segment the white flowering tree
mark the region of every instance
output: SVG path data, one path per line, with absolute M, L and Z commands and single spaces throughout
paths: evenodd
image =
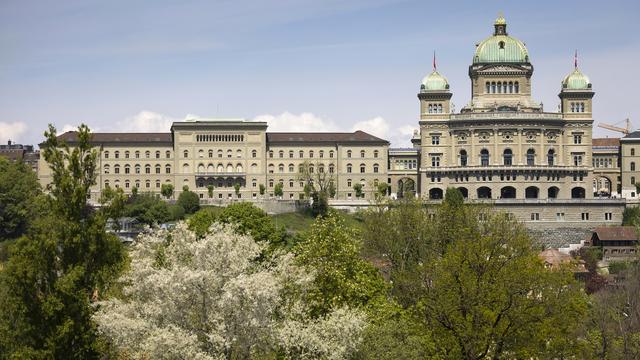
M 366 319 L 361 311 L 346 308 L 336 309 L 322 318 L 312 319 L 308 317 L 309 309 L 304 294 L 314 276 L 295 264 L 291 255 L 277 255 L 258 262 L 266 244 L 256 243 L 251 237 L 235 233 L 233 227 L 214 224 L 207 235 L 200 239 L 182 223 L 171 231 L 159 230 L 143 235 L 131 250 L 131 270 L 121 279 L 125 285 L 122 298 L 101 302 L 94 317 L 102 334 L 108 339 L 123 358 L 146 359 L 239 359 L 282 357 L 300 359 L 343 359 L 351 355 L 359 344 Z

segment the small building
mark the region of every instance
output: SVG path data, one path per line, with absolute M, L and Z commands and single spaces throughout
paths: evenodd
M 609 227 L 597 227 L 592 234 L 590 241 L 591 246 L 602 248 L 603 260 L 607 261 L 614 260 L 623 260 L 637 257 L 638 251 L 637 247 L 639 243 L 639 239 L 634 226 L 613 226 Z
M 573 272 L 575 279 L 585 279 L 588 273 L 583 260 L 575 260 L 570 254 L 566 254 L 555 248 L 548 248 L 538 254 L 539 258 L 544 262 L 545 268 L 555 270 L 566 266 Z
M 31 168 L 35 172 L 37 173 L 40 154 L 38 150 L 34 150 L 33 145 L 26 145 L 13 143 L 10 139 L 5 146 L 5 144 L 0 144 L 0 156 L 5 157 L 9 160 L 15 162 L 22 162 Z

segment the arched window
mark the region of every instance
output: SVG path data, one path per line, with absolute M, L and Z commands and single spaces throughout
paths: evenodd
M 226 172 L 229 173 L 233 173 L 233 166 L 232 164 L 228 164 L 226 168 Z
M 513 82 L 509 82 L 508 85 L 508 91 L 509 93 L 513 93 Z
M 200 173 L 204 173 L 205 171 L 205 165 L 201 163 L 198 166 L 198 172 Z
M 304 152 L 305 151 L 301 150 L 299 152 L 299 158 L 304 158 Z
M 430 104 L 428 106 L 428 113 L 432 113 L 433 111 L 433 106 L 434 105 Z
M 294 187 L 294 182 L 291 178 L 289 181 L 289 187 Z
M 460 166 L 467 166 L 468 161 L 467 160 L 467 154 L 466 150 L 460 150 Z
M 485 93 L 490 93 L 490 84 L 491 83 L 487 82 L 486 83 Z
M 365 164 L 360 164 L 360 173 L 364 173 L 366 172 L 366 168 Z
M 528 149 L 527 152 L 526 158 L 527 164 L 528 166 L 532 166 L 535 165 L 535 150 L 533 149 Z
M 135 167 L 135 174 L 140 174 L 141 172 L 141 166 L 138 164 L 136 164 Z
M 270 188 L 274 187 L 274 181 L 275 180 L 271 179 L 269 181 L 269 186 Z
M 114 172 L 115 174 L 119 174 L 120 172 L 120 165 L 116 164 L 115 166 L 114 164 Z
M 215 169 L 213 164 L 211 163 L 209 163 L 207 167 L 207 173 L 214 173 L 214 171 Z
M 378 173 L 379 171 L 379 166 L 378 164 L 374 164 L 373 167 L 373 171 L 374 173 Z
M 379 154 L 379 151 L 378 150 L 374 150 L 373 154 L 374 158 L 378 158 Z
M 515 93 L 519 93 L 519 82 L 516 81 L 514 84 L 514 91 Z
M 129 174 L 130 172 L 130 164 L 129 166 L 128 164 L 124 166 L 125 174 Z
M 213 158 L 214 153 L 213 150 L 209 149 L 211 150 L 208 150 L 208 156 L 209 158 Z
M 503 153 L 503 164 L 507 166 L 508 166 L 512 165 L 513 161 L 512 162 L 513 154 L 511 149 L 505 149 Z
M 252 156 L 252 158 L 256 158 L 257 156 L 257 152 L 256 150 L 252 150 L 251 152 Z
M 309 173 L 314 173 L 314 167 L 313 165 L 309 165 Z
M 289 152 L 289 158 L 294 158 L 294 152 L 295 151 L 291 150 Z
M 352 166 L 351 164 L 347 164 L 347 173 L 352 173 Z
M 166 165 L 165 168 L 165 172 L 166 174 L 170 174 L 171 172 L 171 167 L 170 165 Z
M 217 172 L 219 173 L 223 173 L 224 171 L 224 166 L 222 164 L 218 164 L 217 167 Z
M 481 162 L 481 166 L 489 166 L 489 162 L 490 156 L 489 151 L 486 149 L 482 149 L 480 153 Z
M 243 168 L 242 164 L 237 164 L 236 167 L 236 171 L 237 173 L 241 173 L 243 172 Z
M 575 103 L 571 102 L 570 104 L 571 112 L 575 112 Z
M 114 154 L 114 158 L 118 159 L 119 157 L 119 151 L 115 151 Z
M 553 166 L 554 164 L 554 157 L 555 153 L 553 149 L 551 149 L 548 151 L 547 158 L 547 163 L 549 166 Z
M 188 150 L 184 150 L 183 152 L 183 156 L 184 158 L 188 158 Z
M 282 173 L 283 173 L 285 168 L 284 164 L 279 164 L 278 169 L 279 172 Z
M 130 156 L 130 152 L 129 151 L 125 151 L 124 155 L 125 153 L 125 157 L 127 160 Z
M 183 164 L 183 173 L 189 173 L 189 164 Z
M 232 158 L 232 153 L 233 153 L 231 149 L 228 149 L 227 152 L 227 158 Z
M 365 158 L 365 150 L 361 150 L 360 152 L 361 158 Z
M 309 157 L 312 158 L 314 157 L 314 152 L 315 151 L 311 150 L 309 152 Z
M 273 158 L 274 153 L 273 152 L 271 149 L 268 154 L 269 154 L 269 158 Z
M 330 164 L 329 167 L 329 173 L 332 174 L 335 172 L 335 166 L 332 164 Z
M 110 170 L 110 166 L 107 164 L 105 164 L 104 167 L 104 174 L 109 174 Z
M 324 165 L 322 164 L 321 163 L 318 167 L 318 171 L 319 173 L 323 173 L 325 172 L 324 169 Z
M 635 156 L 635 148 L 631 148 L 630 150 L 630 154 L 631 156 Z
M 635 177 L 633 175 L 630 179 L 630 181 L 632 185 L 636 183 L 635 181 Z
M 140 151 L 135 151 L 135 158 L 140 158 Z
M 156 151 L 155 154 L 156 159 L 159 159 L 161 155 L 160 151 Z
M 438 104 L 438 113 L 443 113 L 443 109 L 442 104 Z
M 319 158 L 324 158 L 324 152 L 325 151 L 321 150 L 319 152 Z
M 502 82 L 497 82 L 497 93 L 502 93 Z
M 636 162 L 631 162 L 630 165 L 630 171 L 635 171 L 636 168 L 635 163 Z
M 295 168 L 293 164 L 289 164 L 288 169 L 290 173 L 293 173 L 295 170 Z
M 160 174 L 161 172 L 161 165 L 157 164 L 155 167 L 155 172 L 156 174 Z
M 166 151 L 165 156 L 168 160 L 171 156 L 171 152 L 170 151 Z
M 299 173 L 303 173 L 304 171 L 304 165 L 302 164 L 300 164 L 298 170 Z
M 104 186 L 105 188 L 109 188 L 110 186 L 109 181 L 107 180 L 104 181 Z
M 223 156 L 223 150 L 219 149 L 217 152 L 217 154 L 218 158 L 222 158 Z
M 110 152 L 106 151 L 104 153 L 104 158 L 107 159 L 109 158 L 109 153 Z
M 496 84 L 497 83 L 493 82 L 491 84 L 491 93 L 496 93 Z
M 334 156 L 334 152 L 332 149 L 329 153 L 329 158 L 333 158 Z
M 351 158 L 352 154 L 352 152 L 353 151 L 349 150 L 347 152 L 347 158 Z
M 283 158 L 284 156 L 284 151 L 282 150 L 280 150 L 278 154 L 279 154 L 279 158 Z
M 240 149 L 239 148 L 236 152 L 236 156 L 237 158 L 241 158 L 242 156 L 242 150 Z

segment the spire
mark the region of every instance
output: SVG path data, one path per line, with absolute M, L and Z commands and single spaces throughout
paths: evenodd
M 577 69 L 578 67 L 578 57 L 577 50 L 576 48 L 574 55 L 574 68 Z
M 507 35 L 506 28 L 507 24 L 502 12 L 499 12 L 498 17 L 495 21 L 494 24 L 494 36 L 497 35 Z

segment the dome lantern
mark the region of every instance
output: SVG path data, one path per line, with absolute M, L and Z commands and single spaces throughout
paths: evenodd
M 494 34 L 477 44 L 473 60 L 473 64 L 482 63 L 529 63 L 530 61 L 527 48 L 523 42 L 518 39 L 508 35 L 506 29 L 507 23 L 504 17 L 500 14 L 494 23 Z

